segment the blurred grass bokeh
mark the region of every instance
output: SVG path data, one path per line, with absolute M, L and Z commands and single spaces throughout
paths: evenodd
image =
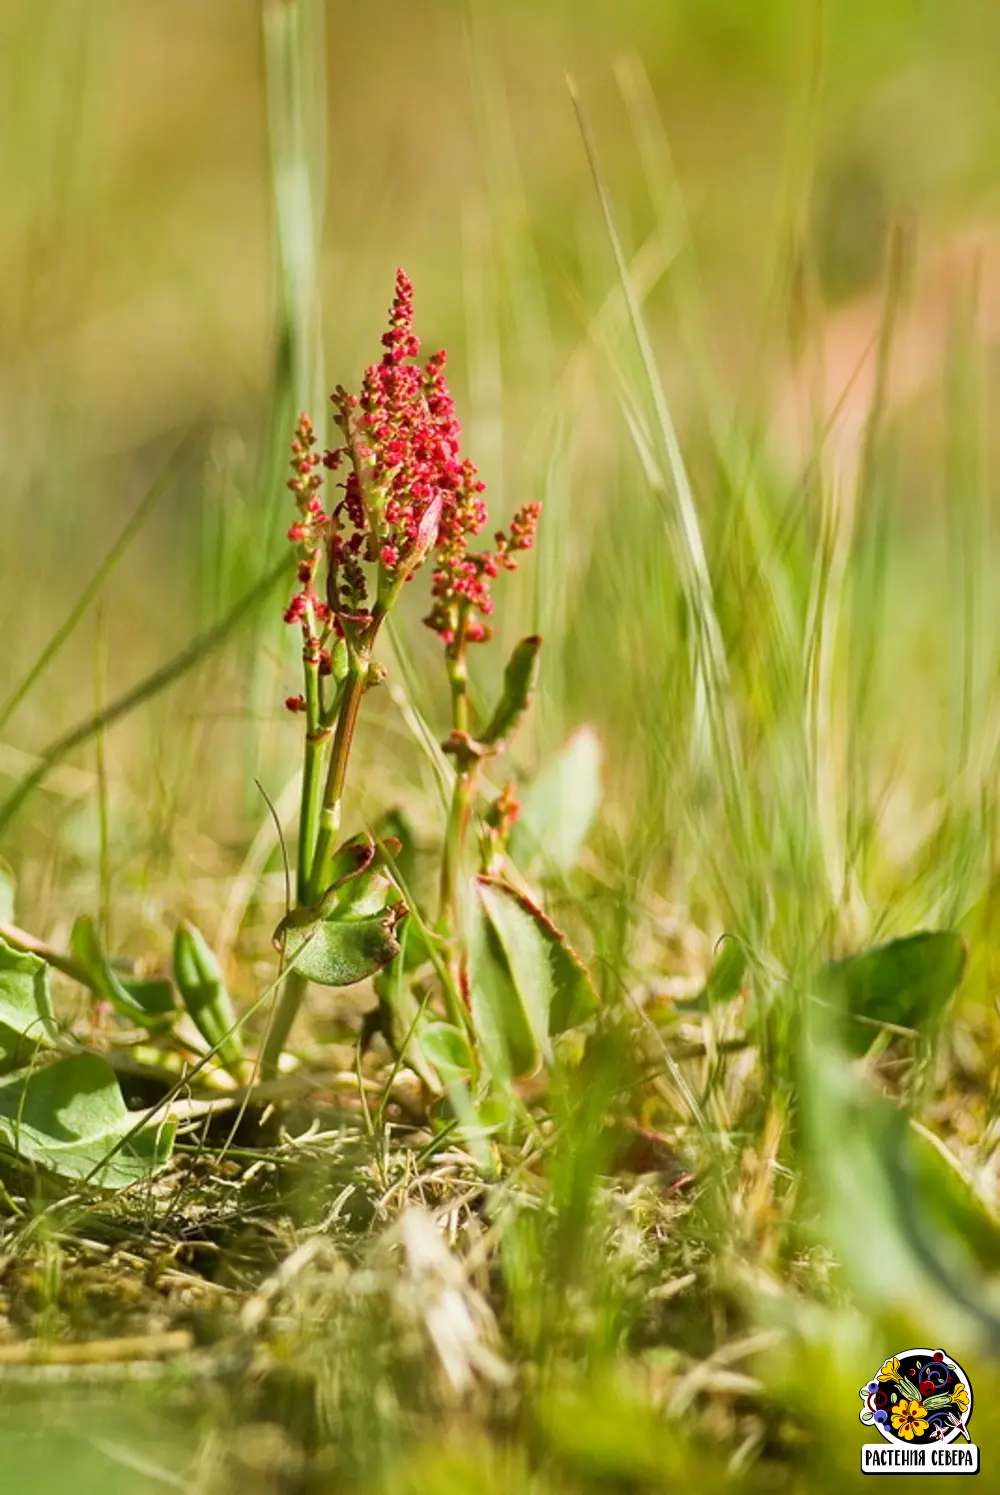
M 601 1125 L 633 1078 L 621 1054 L 553 1103 L 567 1142 L 545 1163 L 545 1209 L 527 1210 L 512 1183 L 499 1266 L 501 1333 L 532 1377 L 529 1414 L 441 1410 L 343 1283 L 322 1300 L 338 1328 L 320 1347 L 313 1474 L 282 1446 L 263 1490 L 663 1490 L 685 1479 L 699 1489 L 838 1490 L 858 1477 L 858 1388 L 902 1342 L 945 1344 L 971 1371 L 984 1462 L 998 1460 L 997 1350 L 995 838 L 998 690 L 992 345 L 1000 334 L 998 10 L 992 1 L 780 0 L 418 0 L 228 0 L 4 0 L 0 7 L 0 416 L 4 533 L 0 557 L 0 793 L 13 789 L 51 743 L 211 628 L 283 551 L 283 467 L 295 417 L 372 358 L 397 264 L 413 276 L 425 346 L 448 346 L 466 435 L 499 519 L 531 497 L 546 503 L 536 561 L 519 576 L 499 630 L 507 646 L 530 626 L 546 635 L 542 685 L 522 763 L 526 776 L 583 722 L 604 744 L 606 804 L 582 874 L 556 895 L 589 944 L 607 1001 L 639 1012 L 666 1079 L 647 1120 L 674 1133 L 698 1168 L 700 1193 L 687 1213 L 638 1184 L 629 1199 L 602 1193 Z M 22 921 L 58 944 L 81 909 L 98 915 L 133 954 L 163 948 L 180 913 L 225 926 L 247 848 L 270 819 L 253 779 L 291 815 L 299 744 L 282 709 L 291 657 L 275 592 L 221 650 L 55 767 L 6 830 L 1 850 L 18 871 Z M 818 959 L 934 925 L 963 928 L 970 972 L 946 1023 L 878 1081 L 943 1143 L 970 1217 L 921 1186 L 969 1302 L 956 1297 L 906 1221 L 887 1116 L 795 1006 Z M 222 1489 L 240 1415 L 220 1391 L 201 1417 L 199 1448 L 139 1390 L 78 1408 L 53 1389 L 31 1414 L 53 1438 L 0 1431 L 13 1488 L 58 1488 L 83 1421 L 94 1468 L 73 1475 L 79 1492 L 128 1488 Z M 432 773 L 401 702 L 435 722 L 445 692 L 428 638 L 387 658 L 396 694 L 371 703 L 353 792 L 356 823 L 397 801 L 432 838 L 440 829 Z M 747 1011 L 707 1021 L 709 1055 L 677 1083 L 668 989 L 700 980 L 723 930 L 751 951 Z M 153 485 L 159 496 L 81 619 L 26 693 L 19 689 Z M 236 986 L 251 994 L 281 878 L 272 853 L 268 897 L 233 959 Z M 622 278 L 565 76 L 574 78 L 628 268 Z M 312 1354 L 316 1302 L 289 1308 L 285 1354 Z M 726 1056 L 755 1015 L 755 1046 Z M 666 1290 L 693 1270 L 696 1293 Z M 697 530 L 682 522 L 688 480 Z

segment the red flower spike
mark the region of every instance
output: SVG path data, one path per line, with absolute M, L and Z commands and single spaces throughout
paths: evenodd
M 291 599 L 284 613 L 284 621 L 290 625 L 301 624 L 306 645 L 314 639 L 316 625 L 323 622 L 323 607 L 313 590 L 313 582 L 320 559 L 329 523 L 319 495 L 324 479 L 320 470 L 322 459 L 316 449 L 317 440 L 309 415 L 302 414 L 297 424 L 295 438 L 291 444 L 293 477 L 288 480 L 288 487 L 295 495 L 300 518 L 288 529 L 288 539 L 299 547 L 300 557 L 297 569 L 297 577 L 300 589 Z
M 491 637 L 491 631 L 469 615 L 472 610 L 487 618 L 493 610 L 490 582 L 503 570 L 515 570 L 517 565 L 516 554 L 532 547 L 541 507 L 537 502 L 526 505 L 513 516 L 509 533 L 497 532 L 495 536 L 496 551 L 472 552 L 468 541 L 480 532 L 486 522 L 486 508 L 478 495 L 484 490 L 472 471 L 467 471 L 462 503 L 455 505 L 441 526 L 437 551 L 438 564 L 432 583 L 433 608 L 424 622 L 441 635 L 447 647 L 454 647 L 459 614 L 465 617 L 464 638 L 468 643 L 481 642 Z
M 444 373 L 447 355 L 441 350 L 422 367 L 415 362 L 421 346 L 413 328 L 413 285 L 402 269 L 398 272 L 381 361 L 366 368 L 359 397 L 339 388 L 333 397 L 335 417 L 345 442 L 324 455 L 325 467 L 335 472 L 347 458 L 348 470 L 333 521 L 340 544 L 330 557 L 338 572 L 336 593 L 344 612 L 356 612 L 365 599 L 360 569 L 349 574 L 342 557 L 349 554 L 360 563 L 376 564 L 393 578 L 409 579 L 433 546 L 485 524 L 485 508 L 477 496 L 483 487 L 472 464 L 460 458 L 461 430 Z
M 320 454 L 309 416 L 300 417 L 292 447 L 291 488 L 300 514 L 288 537 L 300 547 L 299 590 L 286 611 L 286 621 L 301 623 L 307 640 L 345 620 L 359 621 L 370 615 L 368 566 L 377 568 L 379 598 L 413 575 L 428 554 L 433 550 L 432 606 L 426 621 L 450 651 L 488 639 L 492 631 L 484 621 L 494 611 L 490 583 L 503 571 L 516 569 L 518 555 L 532 547 L 541 504 L 526 504 L 513 517 L 508 530 L 496 532 L 493 549 L 474 551 L 471 546 L 487 525 L 484 486 L 473 463 L 461 456 L 461 429 L 445 373 L 447 356 L 443 349 L 419 364 L 420 342 L 414 330 L 414 291 L 409 277 L 399 269 L 380 361 L 366 368 L 358 395 L 338 387 L 331 400 L 342 443 Z M 326 513 L 320 495 L 325 471 L 342 474 L 339 501 Z M 326 558 L 325 602 L 314 591 L 316 572 Z

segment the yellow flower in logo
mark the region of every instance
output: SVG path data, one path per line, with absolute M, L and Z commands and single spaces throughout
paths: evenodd
M 891 1410 L 891 1419 L 894 1430 L 898 1435 L 907 1440 L 922 1436 L 927 1430 L 927 1412 L 920 1401 L 903 1399 Z
M 968 1387 L 960 1381 L 952 1393 L 952 1400 L 955 1405 L 963 1416 L 967 1413 L 969 1405 L 969 1394 Z
M 894 1357 L 885 1361 L 877 1377 L 879 1382 L 894 1380 L 897 1378 L 899 1371 L 899 1361 L 898 1357 Z

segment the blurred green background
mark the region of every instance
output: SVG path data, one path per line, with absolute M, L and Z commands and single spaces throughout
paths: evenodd
M 786 400 L 795 308 L 788 256 L 799 249 L 817 272 L 826 308 L 853 306 L 879 287 L 888 223 L 910 214 L 930 255 L 993 216 L 1000 113 L 992 75 L 1000 18 L 990 3 L 743 3 L 739 0 L 508 5 L 435 3 L 305 6 L 300 94 L 305 137 L 293 140 L 273 115 L 282 95 L 279 4 L 271 6 L 272 130 L 261 5 L 254 3 L 3 3 L 0 13 L 3 76 L 0 251 L 0 439 L 4 456 L 0 696 L 19 679 L 184 433 L 183 472 L 103 596 L 107 692 L 112 697 L 219 612 L 254 563 L 280 545 L 283 519 L 275 458 L 296 394 L 321 411 L 325 385 L 353 378 L 371 355 L 398 263 L 414 276 L 426 345 L 448 344 L 470 444 L 500 511 L 558 479 L 572 492 L 562 531 L 562 615 L 586 632 L 596 608 L 575 591 L 593 553 L 612 538 L 631 586 L 658 522 L 621 494 L 621 428 L 589 323 L 614 286 L 613 267 L 564 78 L 577 76 L 631 253 L 643 254 L 659 357 L 711 519 L 716 475 L 704 456 L 705 404 L 673 314 L 668 271 L 679 249 L 673 227 L 659 225 L 625 75 L 644 68 L 671 150 L 697 256 L 706 347 L 742 415 L 766 431 Z M 212 778 L 241 759 L 239 683 L 183 688 L 149 709 L 153 721 L 199 718 L 188 749 L 126 726 L 108 743 L 116 775 L 164 793 L 163 823 L 226 814 Z M 94 613 L 3 731 L 4 748 L 30 753 L 94 704 Z M 629 706 L 571 650 L 573 720 L 587 714 L 611 730 Z M 600 623 L 627 675 L 639 662 L 637 617 L 611 589 Z M 315 329 L 323 363 L 306 356 L 284 385 L 276 343 L 289 307 Z M 942 497 L 919 447 L 907 476 L 907 525 Z M 878 324 L 872 305 L 835 373 L 839 391 Z M 228 774 L 229 833 L 239 836 L 246 800 Z M 281 277 L 273 173 L 289 215 Z M 277 715 L 281 679 L 251 703 Z M 934 294 L 950 305 L 959 269 Z M 925 360 L 936 377 L 945 348 Z
M 375 358 L 397 264 L 413 276 L 425 349 L 447 345 L 459 409 L 498 520 L 530 497 L 547 504 L 537 559 L 514 579 L 500 624 L 505 644 L 535 626 L 547 636 L 542 688 L 519 766 L 528 771 L 574 727 L 591 722 L 605 744 L 607 804 L 590 906 L 571 910 L 622 987 L 685 967 L 687 921 L 701 956 L 734 925 L 791 969 L 825 949 L 991 910 L 998 733 L 990 469 L 996 455 L 991 346 L 1000 335 L 999 8 L 990 0 L 369 0 L 365 5 L 273 0 L 0 0 L 0 790 L 12 788 L 59 735 L 162 663 L 223 614 L 285 544 L 284 462 L 295 416 Z M 131 954 L 166 948 L 169 924 L 189 912 L 215 932 L 249 841 L 268 818 L 253 778 L 279 801 L 298 768 L 299 739 L 281 706 L 296 678 L 277 593 L 222 651 L 56 768 L 6 831 L 0 849 L 19 871 L 20 919 L 58 943 L 83 909 Z M 745 824 L 702 770 L 681 561 L 634 437 L 637 367 L 606 228 L 566 83 L 579 89 L 692 478 L 736 700 Z M 809 1350 L 766 1369 L 773 1395 L 811 1428 L 832 1490 L 855 1476 L 857 1372 L 894 1347 L 866 1318 L 801 1307 L 795 1235 L 753 1278 L 762 1299 L 792 1283 L 773 1317 L 800 1325 Z M 858 525 L 841 609 L 843 682 L 828 681 L 832 716 L 806 785 L 797 738 L 809 705 L 815 562 L 858 493 Z M 429 835 L 439 831 L 428 769 L 394 697 L 383 695 L 364 722 L 354 786 L 356 818 L 400 800 Z M 972 950 L 977 983 L 936 1083 L 977 1092 L 961 1122 L 978 1165 L 990 1159 L 999 1087 L 989 1075 L 994 972 L 987 944 Z M 152 483 L 165 475 L 162 499 L 71 635 L 15 709 L 8 705 Z M 898 364 L 887 377 L 877 463 L 864 438 L 892 233 L 906 246 L 898 293 Z M 687 1478 L 661 1421 L 637 1410 L 629 1459 L 593 1488 L 659 1488 L 648 1468 Z M 864 1312 L 865 1253 L 879 1254 L 878 1210 L 827 1178 L 814 1157 L 816 1191 L 830 1194 Z M 22 1489 L 41 1489 L 80 1436 L 77 1409 L 66 1404 L 59 1448 L 0 1429 Z M 444 693 L 431 642 L 417 632 L 389 672 L 432 723 Z M 731 1168 L 764 1124 L 767 1099 L 735 1085 Z M 475 1439 L 413 1473 L 414 1489 L 462 1488 Z M 600 1461 L 567 1417 L 553 1435 L 583 1488 Z M 858 884 L 842 908 L 819 877 L 847 859 Z M 159 1456 L 160 1425 L 144 1404 L 130 1435 Z M 266 956 L 273 909 L 264 907 L 243 948 Z M 754 1247 L 705 1212 L 736 1259 Z M 528 1488 L 499 1455 L 492 1489 Z M 833 1414 L 804 1395 L 826 1373 Z M 809 1472 L 770 1484 L 758 1488 L 822 1488 Z M 262 978 L 248 960 L 233 978 L 245 994 Z M 116 1489 L 96 1454 L 93 1489 Z M 279 862 L 270 861 L 272 903 L 281 903 Z

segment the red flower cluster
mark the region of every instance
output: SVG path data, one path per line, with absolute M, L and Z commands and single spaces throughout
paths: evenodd
M 330 551 L 334 568 L 342 572 L 349 606 L 357 611 L 364 603 L 368 592 L 356 566 L 361 559 L 381 567 L 380 591 L 413 574 L 436 541 L 443 514 L 457 503 L 467 503 L 484 488 L 471 462 L 460 459 L 460 428 L 444 374 L 445 352 L 434 355 L 423 367 L 411 361 L 419 356 L 420 343 L 413 331 L 413 286 L 401 269 L 397 274 L 389 328 L 382 340 L 385 351 L 380 362 L 366 369 L 359 397 L 338 389 L 333 398 L 337 421 L 346 443 L 325 455 L 326 466 L 335 471 L 349 459 L 343 502 L 335 512 L 336 540 Z
M 488 522 L 482 483 L 472 462 L 460 456 L 461 430 L 445 375 L 446 352 L 437 352 L 422 366 L 415 362 L 421 347 L 413 329 L 413 286 L 403 270 L 399 270 L 380 362 L 366 368 L 359 396 L 338 388 L 332 399 L 344 444 L 325 453 L 321 461 L 333 473 L 346 466 L 342 499 L 327 516 L 318 496 L 322 481 L 311 422 L 303 415 L 292 447 L 294 476 L 289 482 L 301 514 L 288 537 L 301 545 L 300 588 L 285 614 L 288 623 L 301 621 L 308 638 L 338 618 L 359 622 L 371 615 L 366 564 L 377 568 L 376 596 L 383 600 L 401 580 L 409 580 L 430 551 L 436 549 L 432 610 L 425 621 L 452 648 L 489 637 L 489 629 L 479 620 L 492 612 L 490 581 L 503 569 L 516 569 L 515 554 L 531 547 L 540 509 L 537 503 L 527 505 L 515 515 L 508 534 L 496 533 L 494 551 L 472 552 L 468 546 Z M 328 565 L 325 603 L 316 598 L 312 583 L 324 549 Z
M 495 532 L 495 550 L 478 552 L 469 550 L 469 541 L 481 532 L 486 520 L 485 507 L 467 508 L 457 505 L 442 517 L 432 584 L 433 607 L 424 623 L 440 634 L 448 648 L 455 648 L 462 639 L 471 643 L 487 641 L 492 630 L 471 612 L 488 617 L 494 608 L 489 584 L 503 569 L 516 570 L 515 555 L 532 547 L 541 507 L 539 502 L 524 505 L 513 517 L 509 533 Z
M 288 488 L 294 493 L 300 518 L 289 528 L 288 538 L 301 547 L 298 574 L 300 588 L 292 598 L 285 613 L 285 621 L 290 624 L 300 621 L 308 635 L 316 634 L 316 623 L 326 623 L 329 619 L 329 606 L 315 595 L 314 582 L 330 522 L 319 496 L 323 478 L 318 469 L 322 460 L 316 449 L 316 437 L 309 415 L 303 414 L 299 419 L 294 440 L 291 444 L 293 477 L 288 480 Z

